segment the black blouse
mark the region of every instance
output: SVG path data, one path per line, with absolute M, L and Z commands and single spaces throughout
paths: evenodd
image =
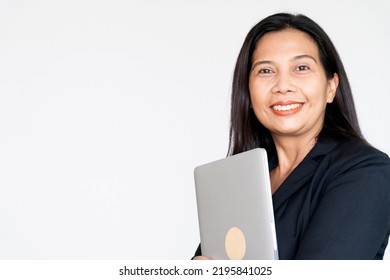
M 319 141 L 300 164 L 292 172 L 273 195 L 273 202 L 279 254 L 279 259 L 382 259 L 389 239 L 390 227 L 390 160 L 388 156 L 380 151 L 358 140 L 355 139 L 341 142 L 333 141 Z M 270 164 L 271 169 L 276 166 L 277 162 L 271 159 Z M 201 255 L 201 245 L 194 255 Z

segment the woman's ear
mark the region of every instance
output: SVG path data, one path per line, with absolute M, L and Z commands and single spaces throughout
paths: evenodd
M 333 78 L 329 79 L 328 82 L 328 88 L 327 103 L 332 103 L 335 97 L 339 83 L 339 78 L 337 74 L 338 73 L 334 73 Z

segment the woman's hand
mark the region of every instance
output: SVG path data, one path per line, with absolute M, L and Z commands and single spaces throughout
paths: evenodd
M 193 260 L 210 260 L 210 259 L 204 256 L 197 256 L 192 259 Z

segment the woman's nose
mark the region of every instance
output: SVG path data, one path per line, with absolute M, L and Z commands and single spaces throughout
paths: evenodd
M 274 86 L 272 88 L 272 93 L 287 94 L 285 93 L 297 91 L 296 90 L 296 86 L 294 84 L 294 82 L 290 74 L 288 73 L 279 73 L 276 78 Z

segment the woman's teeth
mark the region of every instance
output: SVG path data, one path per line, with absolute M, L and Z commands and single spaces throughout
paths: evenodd
M 272 107 L 273 110 L 280 111 L 286 111 L 290 110 L 295 109 L 302 106 L 302 104 L 298 103 L 300 104 L 296 104 L 282 105 L 277 105 Z

